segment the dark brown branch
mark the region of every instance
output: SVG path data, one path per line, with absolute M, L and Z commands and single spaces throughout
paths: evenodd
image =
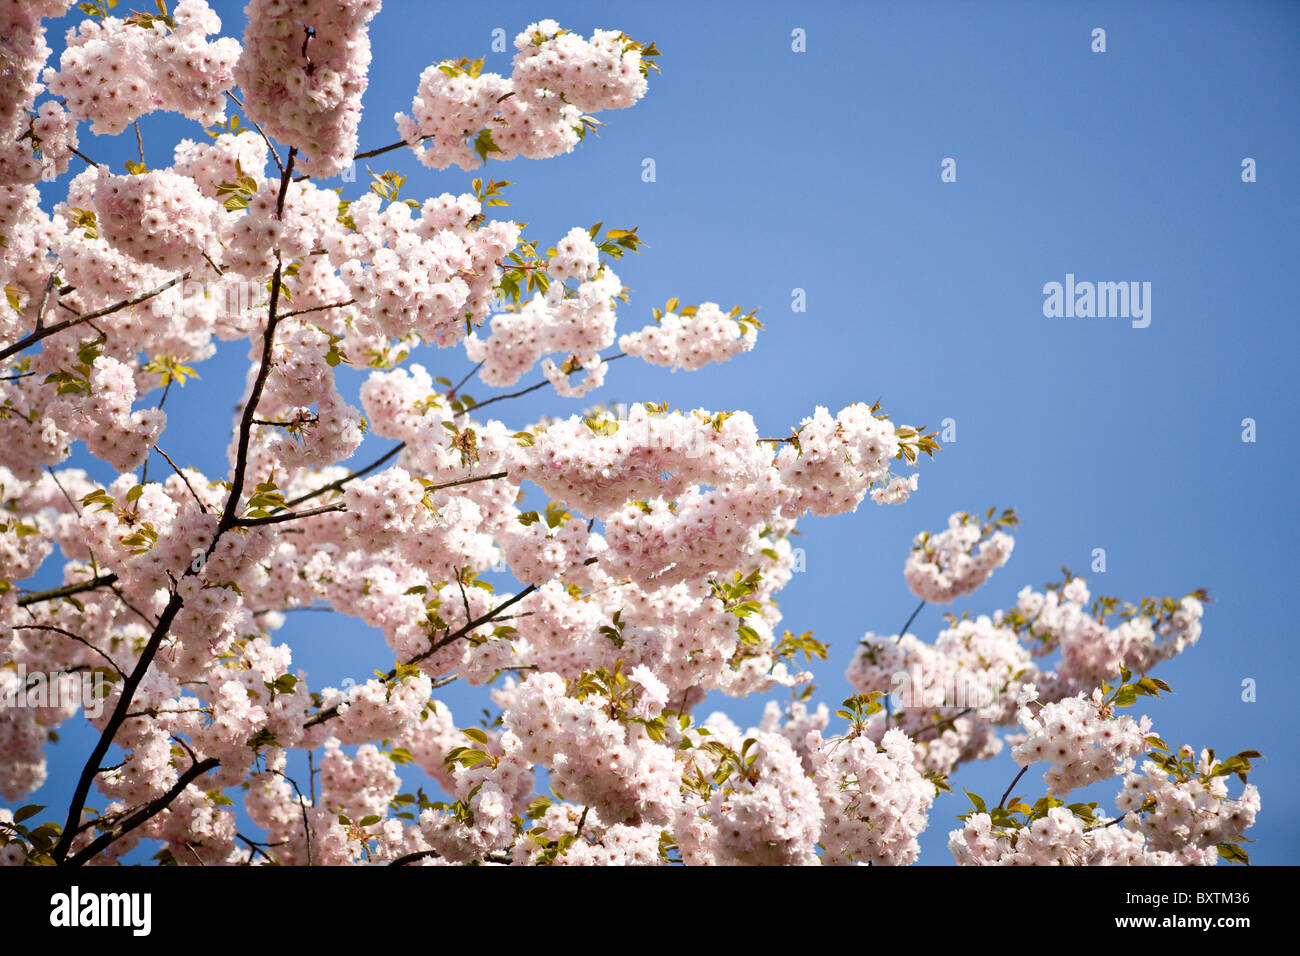
M 262 848 L 273 848 L 282 844 L 281 843 L 271 844 L 264 844 L 250 839 L 237 831 L 236 838 L 242 841 L 249 846 L 250 850 L 266 859 L 269 863 L 274 864 L 278 862 Z M 248 865 L 252 863 L 252 855 L 250 854 Z
M 153 447 L 168 463 L 173 469 L 176 474 L 180 477 L 200 508 L 202 513 L 207 514 L 207 508 L 190 483 L 187 477 L 183 472 L 175 463 L 156 443 Z
M 350 481 L 363 476 L 380 467 L 403 450 L 406 446 L 406 442 L 401 442 L 372 463 L 335 481 L 329 483 L 315 490 L 304 494 L 286 502 L 285 507 L 290 508 L 311 499 L 334 490 L 339 490 Z
M 456 417 L 477 411 L 481 408 L 496 402 L 522 396 L 538 390 L 550 384 L 549 380 L 545 380 L 516 392 L 493 396 L 457 413 Z M 610 362 L 627 357 L 627 353 L 621 352 L 607 358 L 602 357 L 601 361 Z
M 55 855 L 61 865 L 80 866 L 127 833 L 135 829 L 168 807 L 185 789 L 193 780 L 219 765 L 218 758 L 208 758 L 187 769 L 168 792 L 152 801 L 136 812 L 117 823 L 64 863 L 60 855 Z
M 91 166 L 99 167 L 101 164 L 91 159 L 83 154 L 75 148 L 70 148 L 70 151 L 79 158 Z
M 51 854 L 57 862 L 62 863 L 67 854 L 93 781 L 129 709 L 135 693 L 182 604 L 181 596 L 174 590 L 133 670 L 124 680 L 117 704 L 82 771 L 74 792 L 61 838 Z
M 125 671 L 102 650 L 94 645 L 87 639 L 57 626 L 41 624 L 30 624 L 28 625 L 14 625 L 14 630 L 34 630 L 54 632 L 73 640 L 83 645 L 96 653 L 106 661 L 119 676 L 125 677 Z
M 146 674 L 184 601 L 174 585 L 167 604 L 143 649 L 131 674 L 124 680 L 117 703 L 81 773 L 70 804 L 63 834 L 51 853 L 57 863 L 63 863 L 68 853 L 91 787 L 102 763 L 131 707 L 134 695 Z M 241 417 L 238 449 L 231 491 L 205 556 L 210 556 L 216 548 L 222 535 L 234 526 L 246 476 L 248 451 L 255 408 L 269 374 L 282 272 L 277 253 L 277 264 L 273 274 L 268 320 L 259 370 Z M 106 834 L 73 859 L 79 861 L 109 845 L 133 826 L 123 830 Z M 276 216 L 282 216 L 284 200 L 297 150 L 291 148 L 286 170 L 282 176 Z M 196 574 L 195 564 L 191 564 L 184 572 L 184 578 Z M 173 284 L 187 277 L 187 273 L 168 284 Z
M 503 471 L 481 476 L 473 476 L 425 486 L 425 492 L 432 491 L 489 480 L 504 478 L 508 477 L 508 472 Z
M 484 623 L 488 623 L 509 607 L 521 600 L 536 589 L 536 585 L 529 585 L 512 597 L 477 619 L 469 622 L 457 630 L 431 645 L 428 650 L 413 657 L 408 663 L 416 665 L 444 647 L 463 637 Z
M 346 302 L 330 304 L 295 310 L 283 313 L 280 317 L 282 319 L 294 316 L 300 315 L 337 308 L 342 308 L 356 304 L 356 299 L 351 299 Z
M 229 495 L 214 540 L 236 523 L 238 505 L 241 499 L 246 475 L 248 454 L 256 408 L 271 368 L 274 338 L 278 320 L 277 312 L 282 284 L 282 265 L 277 252 L 277 263 L 272 275 L 267 327 L 263 339 L 263 348 L 258 373 L 241 416 L 234 475 Z M 285 172 L 282 176 L 277 202 L 277 218 L 282 218 L 284 202 L 297 152 L 295 147 L 291 147 Z
M 486 360 L 483 360 L 476 364 L 447 394 L 449 398 L 457 394 L 462 387 L 468 382 L 470 378 L 482 368 Z
M 190 273 L 186 272 L 145 293 L 89 313 L 82 314 L 47 327 L 38 329 L 25 338 L 5 348 L 0 351 L 0 361 L 22 351 L 44 338 L 62 331 L 141 303 L 160 294 L 175 285 L 189 278 Z
M 414 656 L 406 662 L 407 666 L 420 663 L 437 651 L 458 639 L 463 637 L 478 627 L 493 620 L 503 611 L 537 589 L 535 585 L 528 585 L 517 594 L 475 620 L 470 621 L 431 646 L 428 650 Z M 314 715 L 304 723 L 304 729 L 323 723 L 338 716 L 338 706 L 336 705 Z M 393 669 L 381 678 L 385 682 L 393 680 L 396 676 L 397 670 Z
M 238 518 L 234 523 L 234 527 L 251 527 L 274 524 L 297 519 L 333 512 L 346 512 L 346 507 L 341 504 L 334 504 L 298 512 L 288 511 L 257 518 Z
M 441 855 L 435 850 L 425 850 L 406 854 L 395 859 L 389 862 L 388 866 L 405 866 L 425 858 L 434 857 L 438 857 Z
M 921 728 L 911 736 L 914 741 L 918 739 L 920 735 L 932 730 L 937 731 L 942 729 L 947 726 L 951 726 L 960 718 L 974 711 L 974 708 L 968 707 L 955 714 L 935 723 Z
M 274 145 L 257 122 L 249 120 L 266 143 L 273 157 L 275 164 L 283 176 L 284 168 L 281 159 Z M 245 108 L 241 100 L 229 91 L 225 91 L 226 95 L 242 110 Z
M 156 621 L 146 615 L 128 601 L 120 589 L 114 585 L 110 585 L 110 589 L 124 606 L 126 607 L 148 624 L 151 628 L 156 625 Z
M 302 818 L 306 842 L 306 866 L 312 866 L 311 853 L 312 836 L 306 809 L 306 803 L 301 790 L 295 781 L 279 770 L 271 770 L 270 772 L 282 777 L 292 785 L 298 797 L 299 804 L 302 814 Z
M 400 141 L 381 147 L 366 151 L 360 152 L 354 155 L 353 162 L 382 154 L 413 145 L 405 141 Z M 294 182 L 305 180 L 311 177 L 307 174 L 303 174 L 294 178 Z M 419 137 L 419 142 L 432 138 L 432 134 Z
M 62 598 L 98 588 L 115 583 L 118 579 L 116 574 L 110 573 L 79 583 L 66 585 L 53 589 L 22 595 L 17 600 L 18 606 L 23 607 L 42 602 Z
M 997 806 L 999 809 L 1004 807 L 1006 801 L 1010 795 L 1012 790 L 1028 770 L 1030 765 L 1025 765 L 1020 771 L 1007 788 Z

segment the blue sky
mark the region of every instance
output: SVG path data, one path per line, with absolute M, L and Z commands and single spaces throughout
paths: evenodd
M 834 704 L 849 692 L 842 673 L 863 631 L 896 632 L 915 605 L 900 572 L 913 534 L 942 527 L 951 511 L 1015 506 L 1023 520 L 1013 558 L 982 590 L 951 608 L 982 613 L 1011 605 L 1020 586 L 1057 580 L 1062 564 L 1089 577 L 1093 591 L 1129 599 L 1210 589 L 1201 643 L 1157 670 L 1176 694 L 1143 707 L 1168 742 L 1265 753 L 1252 776 L 1264 803 L 1249 849 L 1256 863 L 1295 863 L 1300 840 L 1291 703 L 1297 656 L 1286 622 L 1296 576 L 1296 332 L 1293 295 L 1300 193 L 1292 168 L 1298 142 L 1300 6 L 1278 3 L 966 3 L 458 4 L 389 1 L 370 28 L 376 56 L 361 129 L 361 149 L 395 141 L 392 113 L 407 110 L 421 69 L 444 58 L 485 56 L 488 70 L 509 73 L 509 55 L 490 51 L 493 28 L 513 34 L 546 16 L 571 29 L 620 28 L 663 51 L 647 97 L 633 109 L 604 114 L 601 133 L 564 158 L 488 164 L 485 175 L 511 180 L 509 213 L 546 245 L 575 225 L 637 226 L 649 248 L 617 269 L 633 293 L 619 329 L 639 328 L 668 297 L 758 308 L 766 326 L 753 353 L 694 374 L 674 374 L 629 360 L 613 365 L 603 390 L 574 402 L 543 392 L 495 410 L 521 428 L 541 413 L 568 414 L 593 401 L 669 401 L 674 407 L 750 410 L 764 434 L 781 434 L 814 409 L 882 398 L 896 420 L 935 427 L 952 417 L 958 437 L 925 467 L 911 503 L 801 524 L 807 567 L 780 595 L 786 626 L 832 642 L 831 660 L 817 667 L 818 698 Z M 245 349 L 237 344 L 199 368 L 202 379 L 169 396 L 168 453 L 212 473 L 224 471 L 225 438 L 243 380 Z M 365 677 L 392 659 L 379 634 L 337 615 L 295 614 L 282 632 L 314 686 Z M 1043 286 L 1070 273 L 1081 280 L 1151 282 L 1151 325 L 1140 330 L 1117 318 L 1044 318 Z M 1017 770 L 1006 756 L 961 770 L 932 812 L 920 863 L 950 864 L 946 835 L 966 806 L 962 786 L 996 800 Z M 50 754 L 51 781 L 29 801 L 62 806 L 91 739 L 70 723 Z M 472 174 L 427 171 L 403 152 L 370 161 L 408 175 L 404 196 L 466 191 Z M 141 121 L 150 166 L 166 165 L 171 141 L 202 130 L 177 117 L 152 115 Z M 134 139 L 99 140 L 82 127 L 82 151 L 117 165 L 134 155 Z M 420 349 L 415 360 L 456 380 L 470 367 L 463 355 Z M 448 688 L 444 699 L 466 723 L 487 703 L 482 692 Z M 764 699 L 719 702 L 741 725 L 758 720 Z M 229 33 L 242 33 L 242 3 L 214 2 Z M 933 640 L 943 609 L 927 608 L 911 630 Z M 352 462 L 370 462 L 390 443 L 371 438 Z M 940 162 L 956 159 L 957 182 L 940 182 Z M 1087 573 L 1097 547 L 1106 549 L 1106 573 Z M 1241 182 L 1243 158 L 1256 160 L 1258 182 Z M 1090 51 L 1095 27 L 1106 30 L 1106 53 Z M 1256 420 L 1257 442 L 1240 440 L 1245 417 Z M 791 311 L 793 289 L 806 290 L 807 312 Z M 1257 701 L 1242 701 L 1242 680 L 1257 681 Z M 806 31 L 806 53 L 791 50 L 794 29 Z M 643 159 L 655 159 L 656 181 L 642 181 Z M 1042 793 L 1036 771 L 1019 789 Z M 1107 802 L 1113 786 L 1087 791 Z

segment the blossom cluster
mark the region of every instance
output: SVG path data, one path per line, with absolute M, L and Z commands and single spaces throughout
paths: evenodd
M 948 604 L 958 597 L 972 593 L 1009 560 L 1014 544 L 1012 536 L 1001 530 L 993 531 L 981 525 L 966 513 L 957 513 L 950 516 L 947 529 L 933 536 L 927 532 L 917 536 L 904 568 L 904 575 L 910 589 L 921 599 L 931 603 Z
M 243 49 L 232 75 L 244 94 L 244 107 L 250 119 L 262 125 L 268 135 L 304 152 L 303 170 L 326 179 L 348 167 L 356 150 L 361 98 L 367 86 L 371 56 L 367 25 L 380 9 L 380 0 L 250 0 Z
M 560 27 L 553 19 L 532 24 L 516 36 L 512 76 L 481 72 L 481 63 L 447 61 L 428 67 L 421 76 L 410 114 L 398 113 L 395 117 L 399 134 L 424 165 L 440 170 L 453 164 L 467 171 L 479 167 L 487 154 L 502 161 L 522 156 L 539 160 L 573 150 L 593 122 L 589 114 L 632 106 L 648 90 L 641 46 L 619 31 L 596 30 L 588 41 Z
M 47 69 L 43 78 L 51 93 L 63 98 L 70 114 L 78 120 L 90 120 L 92 133 L 113 136 L 147 113 L 159 110 L 174 111 L 208 126 L 225 120 L 226 93 L 235 85 L 235 68 L 242 49 L 234 38 L 205 39 L 221 30 L 221 21 L 204 0 L 179 0 L 170 16 L 136 15 L 126 19 L 108 16 L 100 20 L 86 19 L 70 33 L 57 70 Z
M 121 755 L 95 776 L 97 817 L 74 801 L 57 847 L 0 808 L 0 864 L 135 861 L 144 852 L 174 864 L 911 864 L 946 775 L 1009 744 L 1016 764 L 1047 763 L 1044 805 L 980 808 L 950 840 L 958 862 L 1210 862 L 1255 822 L 1260 796 L 1252 785 L 1231 797 L 1227 777 L 1245 778 L 1251 751 L 1225 761 L 1165 751 L 1146 720 L 1115 711 L 1167 687 L 1144 673 L 1197 641 L 1205 607 L 1202 593 L 1121 609 L 1074 577 L 992 615 L 951 617 L 934 640 L 868 633 L 848 669 L 856 695 L 835 711 L 812 701 L 810 663 L 827 645 L 787 629 L 778 596 L 803 564 L 791 542 L 800 519 L 907 501 L 934 441 L 861 402 L 813 412 L 776 438 L 744 411 L 678 410 L 649 402 L 544 418 L 503 403 L 549 383 L 562 399 L 590 394 L 611 374 L 611 345 L 658 367 L 690 371 L 749 352 L 760 327 L 752 312 L 670 302 L 651 326 L 619 335 L 616 303 L 629 297 L 610 261 L 637 245 L 631 232 L 572 228 L 542 257 L 520 223 L 489 219 L 501 183 L 417 201 L 398 197 L 403 177 L 385 173 L 358 199 L 317 184 L 353 161 L 377 0 L 250 0 L 242 45 L 202 0 L 118 19 L 93 6 L 52 68 L 41 19 L 68 11 L 69 0 L 33 0 L 0 8 L 0 285 L 0 700 L 18 693 L 25 674 L 98 676 L 103 698 L 51 697 L 0 710 L 0 798 L 14 803 L 46 784 L 52 731 L 79 715 Z M 551 157 L 575 147 L 601 111 L 629 107 L 644 95 L 657 51 L 611 29 L 584 38 L 543 20 L 519 33 L 509 78 L 449 59 L 426 69 L 400 135 L 428 167 L 473 169 L 487 157 Z M 924 600 L 945 603 L 975 590 L 1013 551 L 1007 514 L 989 525 L 955 514 L 942 534 L 918 537 L 903 577 Z M 46 209 L 34 182 L 64 175 L 82 120 L 97 134 L 118 134 L 152 110 L 215 125 L 234 107 L 250 122 L 177 143 L 168 168 L 87 166 Z M 224 384 L 235 411 L 224 464 L 203 471 L 163 452 L 185 408 L 173 397 L 219 348 L 248 349 L 248 373 Z M 311 684 L 292 651 L 309 609 L 348 615 L 383 638 L 393 664 L 331 685 Z M 543 379 L 487 408 L 433 368 L 463 349 L 484 387 L 509 388 L 538 365 Z M 779 689 L 798 697 L 748 728 L 700 708 L 713 692 L 736 698 Z M 1102 826 L 1055 797 L 1119 776 L 1121 820 Z M 480 726 L 460 725 L 438 691 L 453 682 L 483 689 L 493 706 Z M 401 764 L 424 771 L 440 793 L 404 792 Z M 370 435 L 389 443 L 378 460 L 353 460 Z M 260 833 L 254 841 L 238 829 L 234 798 Z M 143 812 L 141 823 L 119 838 L 109 823 Z

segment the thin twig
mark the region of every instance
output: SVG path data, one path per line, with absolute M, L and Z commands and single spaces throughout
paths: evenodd
M 279 316 L 282 319 L 305 314 L 337 308 L 342 308 L 356 304 L 356 299 L 351 299 L 346 302 L 330 304 L 300 309 L 283 313 Z
M 151 628 L 156 626 L 156 622 L 141 611 L 128 601 L 120 589 L 115 585 L 109 585 L 110 589 L 117 597 L 123 605 L 133 612 L 148 624 Z
M 431 646 L 428 650 L 414 656 L 407 661 L 405 666 L 418 664 L 443 647 L 464 636 L 483 624 L 492 621 L 503 611 L 537 589 L 535 585 L 529 585 L 517 594 L 475 620 L 470 621 Z M 314 715 L 302 724 L 305 730 L 332 719 L 338 715 L 338 704 Z M 381 678 L 385 682 L 393 680 L 398 672 L 394 668 Z
M 1030 765 L 1025 765 L 1020 771 L 1007 788 L 997 806 L 999 808 L 1003 808 L 1006 801 L 1010 795 L 1012 790 L 1028 770 Z
M 176 474 L 180 477 L 198 505 L 202 513 L 207 514 L 207 509 L 204 503 L 198 495 L 185 474 L 167 454 L 156 444 L 153 447 L 168 463 L 173 469 Z
M 448 393 L 448 397 L 454 396 L 468 382 L 470 378 L 482 368 L 486 360 L 482 360 L 473 367 Z
M 274 145 L 264 132 L 258 123 L 250 119 L 254 127 L 264 140 L 269 148 L 277 167 L 283 176 L 284 168 L 279 155 Z M 234 94 L 229 91 L 225 91 L 227 96 L 242 110 L 244 110 L 244 104 Z
M 65 585 L 57 588 L 22 595 L 17 600 L 18 606 L 23 607 L 42 602 L 66 597 L 115 583 L 119 579 L 115 573 L 110 573 L 83 582 Z
M 425 858 L 434 857 L 438 857 L 441 855 L 435 850 L 429 850 L 417 851 L 400 856 L 389 862 L 388 866 L 405 866 Z
M 233 527 L 253 527 L 272 524 L 334 512 L 346 512 L 346 506 L 342 504 L 334 504 L 297 512 L 289 511 L 256 518 L 241 518 L 234 520 Z
M 94 645 L 87 639 L 59 627 L 45 624 L 29 624 L 25 625 L 13 625 L 14 630 L 33 630 L 53 632 L 78 642 L 96 653 L 105 660 L 120 677 L 126 677 L 125 671 L 102 650 Z
M 83 154 L 75 148 L 70 147 L 70 151 L 79 158 L 88 164 L 95 167 L 99 167 L 101 164 L 91 159 Z
M 333 490 L 339 490 L 350 481 L 363 476 L 380 467 L 403 450 L 406 446 L 406 442 L 402 442 L 392 448 L 378 459 L 365 467 L 312 491 L 285 502 L 285 508 L 289 508 L 305 502 Z
M 301 811 L 306 843 L 306 866 L 312 866 L 311 847 L 313 839 L 307 815 L 307 804 L 297 783 L 281 771 L 275 770 L 268 771 L 277 775 L 288 781 L 293 787 L 298 797 Z M 292 152 L 291 154 L 291 167 L 292 165 Z

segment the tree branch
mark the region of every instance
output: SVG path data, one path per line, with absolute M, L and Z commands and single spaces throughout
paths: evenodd
M 238 518 L 234 523 L 234 527 L 252 527 L 275 524 L 296 519 L 334 512 L 346 512 L 346 507 L 341 504 L 334 504 L 298 512 L 288 511 L 257 518 Z
M 424 660 L 443 647 L 466 635 L 478 627 L 493 620 L 503 611 L 537 589 L 535 585 L 528 585 L 517 594 L 478 618 L 467 623 L 431 646 L 428 650 L 414 656 L 406 662 L 407 666 L 417 664 Z M 314 715 L 303 723 L 305 729 L 318 725 L 338 716 L 338 704 Z M 385 682 L 393 680 L 396 676 L 396 669 L 392 669 L 382 678 Z
M 132 672 L 123 682 L 117 704 L 82 771 L 72 798 L 62 836 L 51 853 L 57 863 L 64 863 L 88 795 L 105 756 L 131 707 L 134 695 L 146 674 L 183 603 L 180 593 L 175 587 Z M 210 556 L 217 546 L 222 535 L 234 526 L 246 476 L 248 452 L 254 413 L 270 369 L 282 272 L 277 251 L 277 264 L 272 277 L 271 299 L 259 370 L 241 417 L 238 449 L 231 491 L 205 555 Z M 276 215 L 281 216 L 296 152 L 291 148 L 286 169 L 282 176 Z M 127 830 L 114 833 L 110 832 L 91 845 L 95 853 L 109 845 Z M 188 577 L 198 573 L 192 563 L 181 576 Z M 81 851 L 74 860 L 87 859 L 87 851 Z M 187 273 L 156 291 L 187 278 Z M 77 319 L 81 322 L 97 314 Z M 112 307 L 111 311 L 130 303 Z
M 285 507 L 289 508 L 305 502 L 333 490 L 339 490 L 350 481 L 363 476 L 378 468 L 394 457 L 406 447 L 406 443 L 402 442 L 392 448 L 381 457 L 367 466 L 337 480 L 329 483 L 315 490 L 299 496 L 286 502 Z
M 35 330 L 32 334 L 0 351 L 0 361 L 22 351 L 44 338 L 62 331 L 141 303 L 160 294 L 175 285 L 189 279 L 190 273 L 186 272 L 145 293 L 89 313 L 80 314 L 75 317 L 53 325 Z
M 187 477 L 175 463 L 156 443 L 153 447 L 168 463 L 173 469 L 176 474 L 180 477 L 198 505 L 202 513 L 207 514 L 207 508 L 190 483 Z
M 1028 770 L 1030 765 L 1025 765 L 1020 771 L 1007 788 L 998 804 L 998 808 L 1002 808 L 1010 795 L 1012 790 Z
M 306 843 L 306 865 L 311 867 L 311 852 L 312 836 L 306 810 L 306 802 L 299 787 L 295 781 L 279 770 L 272 770 L 268 772 L 280 776 L 291 784 L 298 796 L 298 800 L 301 811 Z
M 80 866 L 123 836 L 141 825 L 168 807 L 185 789 L 193 780 L 219 765 L 218 758 L 208 758 L 187 769 L 168 792 L 152 801 L 135 813 L 120 821 L 64 863 L 60 855 L 55 855 L 61 865 Z
M 259 124 L 250 120 L 257 131 L 266 143 L 273 157 L 275 164 L 283 176 L 284 171 L 284 167 L 277 151 L 274 145 L 261 128 Z M 226 95 L 242 110 L 245 108 L 241 100 L 229 91 L 225 91 Z
M 277 264 L 272 275 L 267 327 L 264 334 L 262 354 L 258 373 L 241 416 L 235 470 L 231 489 L 214 540 L 235 524 L 239 500 L 241 500 L 247 467 L 248 454 L 256 408 L 271 367 L 274 337 L 278 320 L 277 312 L 282 283 L 282 266 L 277 250 Z M 291 147 L 286 168 L 282 176 L 277 202 L 277 218 L 282 218 L 284 202 L 297 152 L 296 147 Z
M 126 675 L 122 668 L 115 662 L 102 650 L 94 645 L 87 639 L 57 626 L 42 624 L 31 624 L 27 625 L 14 625 L 14 630 L 34 630 L 54 632 L 78 642 L 96 653 L 106 661 L 120 677 L 125 677 Z
M 25 607 L 30 605 L 73 595 L 115 583 L 119 579 L 115 573 L 110 573 L 79 583 L 66 585 L 56 588 L 20 596 L 17 600 L 18 606 Z
M 351 299 L 346 302 L 330 304 L 295 310 L 283 313 L 280 317 L 281 319 L 304 314 L 336 308 L 342 308 L 356 304 L 356 299 Z
M 435 850 L 424 850 L 406 854 L 395 859 L 389 862 L 388 866 L 405 866 L 425 858 L 432 857 L 438 857 L 441 855 Z

